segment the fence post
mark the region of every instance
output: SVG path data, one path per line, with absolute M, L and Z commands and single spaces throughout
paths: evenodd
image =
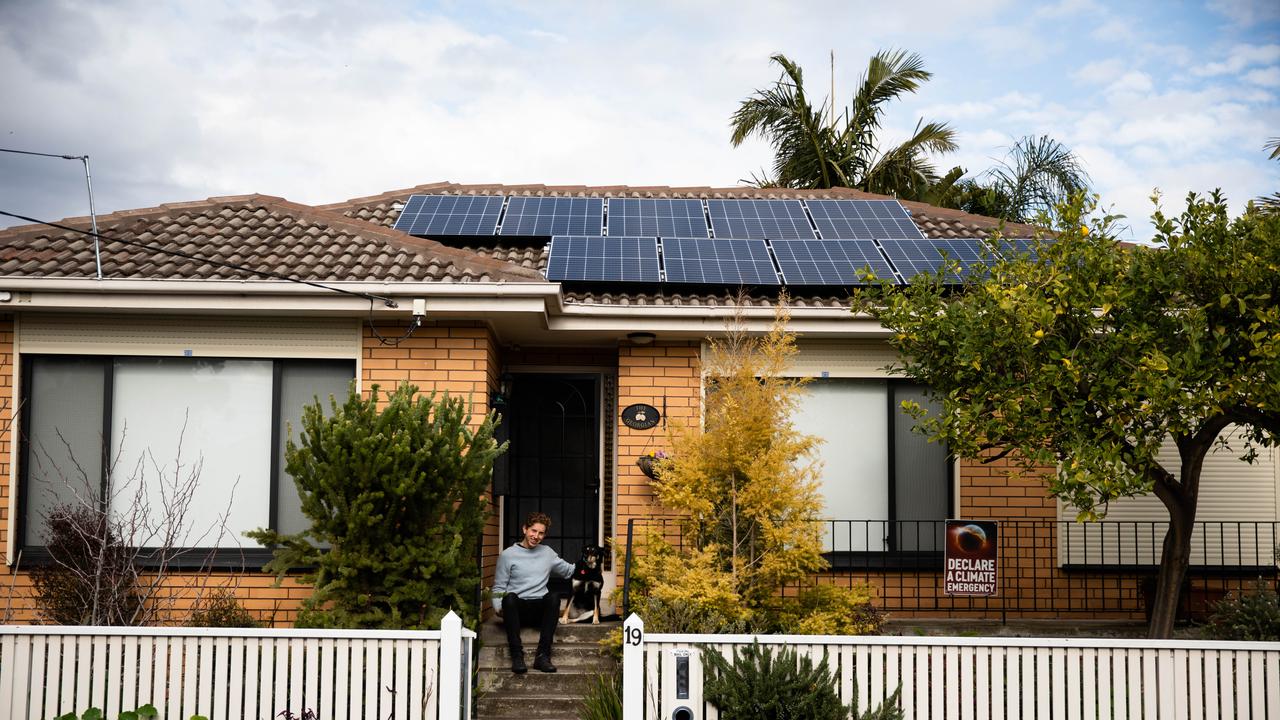
M 461 686 L 463 669 L 459 660 L 462 650 L 462 623 L 460 617 L 451 610 L 442 618 L 438 666 L 438 720 L 465 720 L 462 716 L 462 707 Z M 467 667 L 466 672 L 471 672 Z
M 623 720 L 644 720 L 644 624 L 641 618 L 633 613 L 624 621 L 623 638 Z

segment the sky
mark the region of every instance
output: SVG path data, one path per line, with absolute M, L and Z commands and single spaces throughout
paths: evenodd
M 773 151 L 762 139 L 731 147 L 728 119 L 740 101 L 779 78 L 769 56 L 784 53 L 804 67 L 810 95 L 824 98 L 834 82 L 837 107 L 847 106 L 868 59 L 880 49 L 919 52 L 934 77 L 916 92 L 887 107 L 883 141 L 903 140 L 919 120 L 947 122 L 958 132 L 960 151 L 934 159 L 942 172 L 958 164 L 976 175 L 993 166 L 1021 136 L 1048 134 L 1078 154 L 1104 207 L 1127 216 L 1127 239 L 1149 239 L 1152 190 L 1162 191 L 1166 209 L 1177 210 L 1187 192 L 1222 188 L 1237 213 L 1249 198 L 1280 191 L 1280 162 L 1269 160 L 1262 146 L 1280 134 L 1280 2 L 1265 0 L 1122 2 L 1083 0 L 1037 3 L 996 0 L 884 2 L 487 2 L 199 2 L 0 0 L 0 148 L 89 156 L 98 213 L 255 192 L 318 205 L 432 182 L 734 186 L 769 166 Z M 0 209 L 46 220 L 89 214 L 83 167 L 79 162 L 0 153 Z M 20 222 L 0 216 L 0 227 Z

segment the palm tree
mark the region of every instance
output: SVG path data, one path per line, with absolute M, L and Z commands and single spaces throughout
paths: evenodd
M 836 115 L 829 97 L 814 107 L 805 92 L 802 68 L 781 53 L 770 58 L 782 68 L 782 75 L 773 85 L 742 101 L 730 120 L 734 148 L 753 135 L 769 140 L 775 151 L 772 176 L 753 177 L 752 184 L 801 188 L 849 187 L 886 194 L 915 195 L 936 179 L 936 171 L 925 154 L 955 151 L 955 132 L 944 123 L 919 121 L 911 138 L 897 146 L 881 150 L 876 142 L 886 104 L 903 93 L 914 92 L 931 77 L 919 55 L 902 51 L 881 51 L 871 58 L 850 106 Z
M 1089 177 L 1076 155 L 1061 143 L 1046 135 L 1022 137 L 997 164 L 976 178 L 955 180 L 946 186 L 940 181 L 915 198 L 945 207 L 952 207 L 976 214 L 1024 223 L 1033 221 L 1043 213 L 1051 217 L 1057 205 L 1075 194 L 1088 189 Z M 962 168 L 954 168 L 945 178 L 950 179 L 958 172 L 963 175 Z
M 1280 192 L 1269 195 L 1260 196 L 1253 201 L 1255 205 L 1263 214 L 1280 214 Z M 1269 159 L 1274 160 L 1280 159 L 1280 137 L 1272 137 L 1264 146 L 1264 150 L 1271 150 Z

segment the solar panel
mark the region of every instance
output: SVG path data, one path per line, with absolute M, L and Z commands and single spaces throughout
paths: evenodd
M 698 238 L 662 238 L 663 261 L 667 282 L 724 285 L 780 285 L 779 279 L 769 255 L 765 241 L 756 239 Z
M 657 240 L 653 237 L 556 236 L 552 237 L 546 273 L 549 281 L 641 282 L 656 283 L 660 281 Z
M 1017 255 L 1024 255 L 1033 261 L 1038 258 L 1037 244 L 1033 239 L 1021 238 L 1002 238 L 997 244 L 997 250 L 1004 258 L 1011 259 Z
M 981 241 L 976 239 L 928 239 L 918 240 L 897 239 L 880 241 L 885 254 L 904 279 L 909 282 L 915 275 L 926 272 L 936 273 L 941 269 L 944 251 L 947 260 L 959 263 L 958 273 L 949 273 L 948 281 L 959 281 L 969 274 L 969 266 L 975 263 L 986 263 L 989 259 L 982 256 Z
M 923 236 L 903 206 L 897 200 L 807 200 L 807 205 L 821 236 L 826 239 L 844 238 L 871 239 L 922 239 Z
M 714 200 L 708 200 L 708 208 L 715 236 L 723 238 L 799 239 L 812 239 L 816 237 L 799 200 Z
M 772 248 L 787 285 L 814 285 L 841 286 L 866 284 L 859 275 L 861 269 L 869 266 L 877 278 L 894 281 L 893 270 L 872 240 L 781 240 L 772 242 Z
M 503 201 L 503 196 L 414 195 L 409 198 L 395 223 L 394 229 L 413 235 L 428 236 L 443 236 L 494 235 Z
M 613 198 L 608 201 L 608 228 L 610 236 L 706 237 L 708 233 L 701 201 L 692 199 Z
M 517 197 L 510 197 L 500 233 L 505 236 L 555 236 L 559 235 L 600 236 L 603 232 L 603 200 L 599 198 L 557 197 Z

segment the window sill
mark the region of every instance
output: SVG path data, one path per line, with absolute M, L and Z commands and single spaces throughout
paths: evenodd
M 830 566 L 830 572 L 836 572 L 853 570 L 918 571 L 942 573 L 944 560 L 942 551 L 902 551 L 868 552 L 843 551 L 823 553 L 823 557 L 827 560 Z
M 273 557 L 272 550 L 261 548 L 244 549 L 222 548 L 190 548 L 178 550 L 176 557 L 171 557 L 165 565 L 168 572 L 200 572 L 263 573 L 262 569 Z M 10 565 L 10 573 L 27 569 L 51 567 L 54 561 L 45 547 L 30 547 L 21 549 L 20 566 Z M 139 566 L 145 571 L 158 569 L 162 564 L 159 560 L 145 552 L 139 559 Z M 294 568 L 294 572 L 307 572 L 314 568 Z

